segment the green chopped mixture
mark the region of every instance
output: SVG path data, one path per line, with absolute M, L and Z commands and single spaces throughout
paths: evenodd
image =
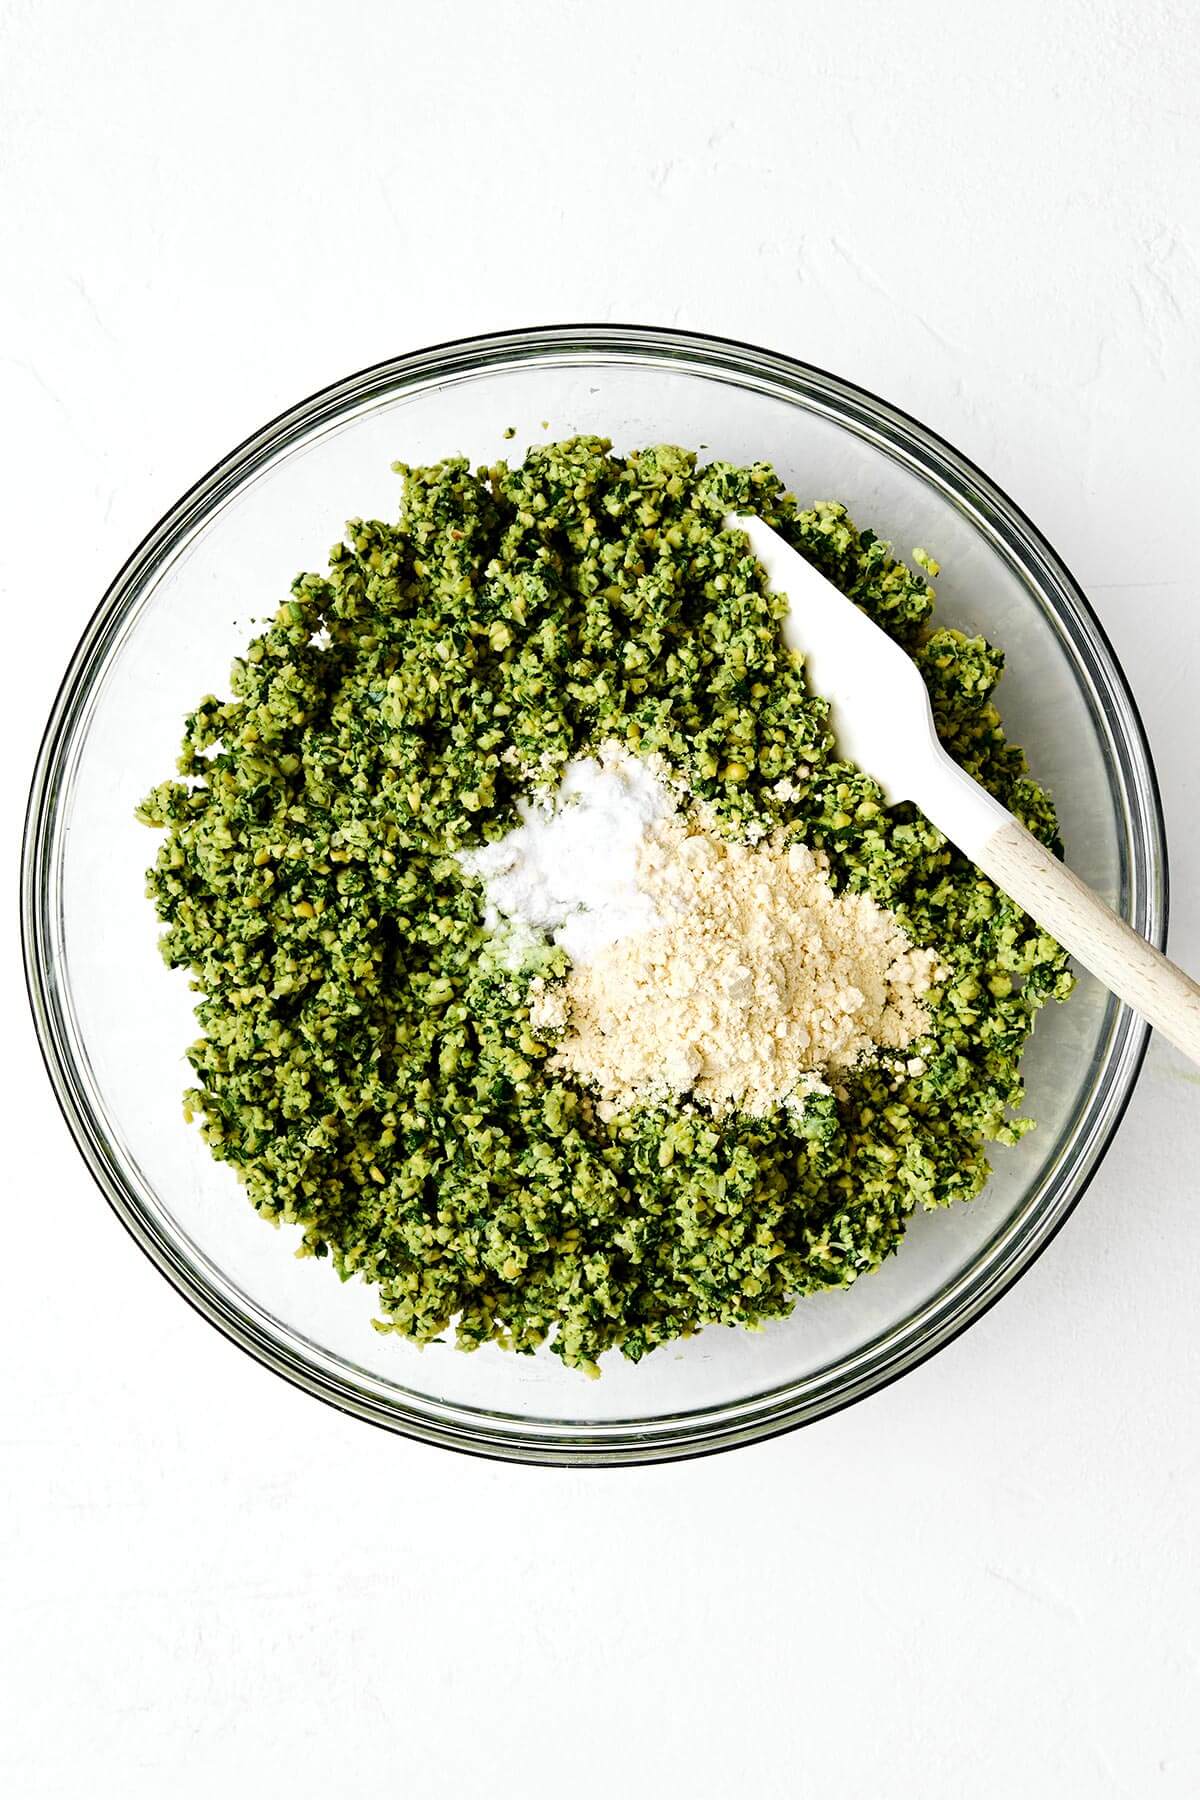
M 463 1349 L 491 1340 L 525 1353 L 543 1344 L 588 1373 L 610 1346 L 632 1359 L 710 1323 L 753 1326 L 819 1289 L 849 1285 L 896 1249 L 912 1211 L 973 1197 L 988 1176 L 985 1146 L 1024 1132 L 1019 1056 L 1039 1007 L 1071 990 L 1065 954 L 910 806 L 887 807 L 874 781 L 836 756 L 826 714 L 779 635 L 785 601 L 771 594 L 743 536 L 721 525 L 727 511 L 758 512 L 913 655 L 928 684 L 942 741 L 1044 842 L 1058 848 L 1053 807 L 1005 736 L 990 698 L 1004 659 L 990 644 L 932 626 L 934 564 L 920 551 L 911 570 L 834 503 L 801 508 L 765 463 L 742 469 L 666 445 L 616 457 L 604 439 L 579 438 L 532 448 L 521 465 L 405 467 L 401 522 L 352 521 L 325 574 L 302 574 L 271 625 L 233 666 L 230 700 L 205 697 L 187 723 L 179 776 L 153 789 L 138 816 L 165 833 L 149 880 L 168 964 L 190 970 L 203 1034 L 189 1053 L 197 1082 L 185 1099 L 215 1157 L 233 1165 L 262 1216 L 302 1226 L 304 1251 L 377 1285 L 382 1328 L 425 1342 L 451 1330 Z M 782 830 L 827 853 L 836 885 L 870 891 L 948 971 L 927 997 L 931 1026 L 904 1067 L 860 1066 L 838 1092 L 763 1119 L 646 1107 L 603 1121 L 585 1087 L 546 1071 L 548 1048 L 529 1029 L 529 981 L 566 968 L 559 949 L 514 974 L 489 950 L 479 886 L 463 876 L 454 853 L 505 833 L 530 786 L 555 787 L 568 760 L 609 739 L 662 756 L 735 834 Z

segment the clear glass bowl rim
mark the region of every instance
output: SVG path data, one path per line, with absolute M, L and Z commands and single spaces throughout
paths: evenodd
M 387 359 L 322 388 L 255 431 L 194 484 L 146 535 L 111 582 L 80 639 L 56 696 L 37 757 L 27 809 L 21 873 L 21 932 L 28 994 L 42 1054 L 63 1116 L 99 1188 L 137 1243 L 191 1305 L 255 1359 L 336 1408 L 400 1434 L 471 1454 L 529 1463 L 618 1466 L 699 1456 L 774 1436 L 853 1404 L 927 1360 L 987 1311 L 1043 1251 L 1087 1190 L 1128 1104 L 1145 1056 L 1149 1030 L 1129 1009 L 1109 1005 L 1103 1051 L 1069 1154 L 1045 1178 L 1037 1205 L 1002 1230 L 986 1255 L 916 1313 L 836 1367 L 736 1402 L 668 1417 L 582 1423 L 485 1412 L 430 1400 L 423 1412 L 382 1398 L 313 1346 L 279 1341 L 207 1278 L 122 1180 L 105 1151 L 105 1130 L 85 1097 L 62 1024 L 51 937 L 51 852 L 65 753 L 125 618 L 160 562 L 228 496 L 276 454 L 369 401 L 411 386 L 517 364 L 620 361 L 681 368 L 768 391 L 834 419 L 919 474 L 978 526 L 1052 611 L 1112 733 L 1127 816 L 1121 911 L 1157 947 L 1166 945 L 1169 887 L 1164 822 L 1157 778 L 1140 714 L 1104 629 L 1065 564 L 1019 507 L 981 469 L 926 426 L 859 385 L 787 355 L 719 336 L 646 325 L 564 324 L 502 331 L 449 341 Z

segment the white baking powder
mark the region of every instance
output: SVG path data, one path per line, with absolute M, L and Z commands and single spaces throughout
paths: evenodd
M 492 931 L 508 929 L 510 960 L 519 961 L 524 951 L 547 936 L 564 949 L 575 964 L 587 964 L 605 947 L 662 923 L 657 905 L 638 883 L 639 856 L 649 828 L 675 811 L 676 800 L 648 762 L 609 742 L 595 756 L 571 761 L 555 794 L 519 803 L 520 824 L 499 840 L 459 856 L 464 871 L 484 881 L 486 898 L 485 922 Z

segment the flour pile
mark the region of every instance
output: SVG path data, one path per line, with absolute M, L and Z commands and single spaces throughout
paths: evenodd
M 531 1024 L 554 1048 L 549 1066 L 573 1073 L 598 1092 L 604 1112 L 691 1096 L 718 1113 L 768 1114 L 781 1106 L 802 1107 L 806 1095 L 879 1050 L 901 1051 L 928 1028 L 923 998 L 940 974 L 935 955 L 910 943 L 896 917 L 865 894 L 835 894 L 823 860 L 799 843 L 771 839 L 751 845 L 720 836 L 698 809 L 685 814 L 659 771 L 611 743 L 594 758 L 573 763 L 553 801 L 523 809 L 522 824 L 502 840 L 460 859 L 485 885 L 489 924 L 507 923 L 512 954 L 547 933 L 568 952 L 573 965 L 565 981 L 532 983 Z
M 587 963 L 604 947 L 649 929 L 661 922 L 653 900 L 639 883 L 639 856 L 650 830 L 673 814 L 676 804 L 655 766 L 609 743 L 598 756 L 571 762 L 553 799 L 519 802 L 520 824 L 502 838 L 459 856 L 463 869 L 485 882 L 485 922 L 492 932 L 504 928 L 509 961 L 518 964 L 526 951 L 548 936 L 577 964 Z

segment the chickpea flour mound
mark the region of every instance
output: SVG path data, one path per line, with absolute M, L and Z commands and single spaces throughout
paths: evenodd
M 395 520 L 352 520 L 323 572 L 306 573 L 234 664 L 227 696 L 203 695 L 185 722 L 180 763 L 137 810 L 162 836 L 149 881 L 166 961 L 192 981 L 198 1027 L 184 1109 L 264 1219 L 293 1228 L 289 1245 L 371 1285 L 380 1328 L 413 1340 L 551 1351 L 588 1374 L 610 1348 L 631 1359 L 713 1324 L 748 1327 L 787 1314 L 805 1294 L 851 1284 L 896 1251 L 913 1211 L 970 1199 L 987 1180 L 987 1147 L 1028 1130 L 1019 1061 L 1039 1008 L 1072 987 L 1065 954 L 910 806 L 889 807 L 871 776 L 839 758 L 824 705 L 779 632 L 786 606 L 726 514 L 757 513 L 909 653 L 928 685 L 937 731 L 950 753 L 1048 845 L 1059 847 L 1053 806 L 1004 734 L 992 697 L 1004 660 L 992 645 L 935 625 L 929 558 L 907 565 L 835 503 L 799 504 L 767 464 L 738 467 L 666 445 L 615 456 L 604 439 L 536 445 L 519 465 L 399 467 L 404 495 Z M 570 770 L 619 745 L 630 785 L 652 809 L 630 833 L 613 811 L 603 840 L 585 829 L 576 884 L 543 890 L 524 936 L 488 897 L 516 827 L 541 835 Z M 622 921 L 607 937 L 590 908 L 600 876 Z
M 553 799 L 521 806 L 522 823 L 506 837 L 458 859 L 485 883 L 485 920 L 518 962 L 547 930 L 573 960 L 565 981 L 550 986 L 540 975 L 531 984 L 530 1027 L 558 1043 L 548 1067 L 572 1073 L 599 1093 L 606 1116 L 638 1104 L 669 1104 L 691 1094 L 714 1112 L 763 1116 L 826 1088 L 824 1078 L 884 1050 L 901 1050 L 929 1028 L 921 998 L 939 973 L 935 954 L 912 946 L 895 917 L 867 894 L 834 892 L 824 858 L 778 836 L 748 844 L 721 835 L 714 817 L 684 816 L 659 764 L 657 769 L 610 741 L 594 757 L 571 763 Z
M 610 942 L 553 987 L 540 978 L 532 985 L 531 1026 L 559 1040 L 550 1067 L 570 1072 L 597 1089 L 609 1115 L 642 1103 L 668 1104 L 690 1094 L 719 1115 L 734 1111 L 759 1118 L 825 1089 L 825 1077 L 848 1070 L 883 1049 L 899 1052 L 928 1030 L 929 1015 L 921 1000 L 939 973 L 936 955 L 912 945 L 894 917 L 866 894 L 835 894 L 824 866 L 803 844 L 767 840 L 751 845 L 725 839 L 674 813 L 648 827 L 638 851 L 639 886 L 662 921 Z

